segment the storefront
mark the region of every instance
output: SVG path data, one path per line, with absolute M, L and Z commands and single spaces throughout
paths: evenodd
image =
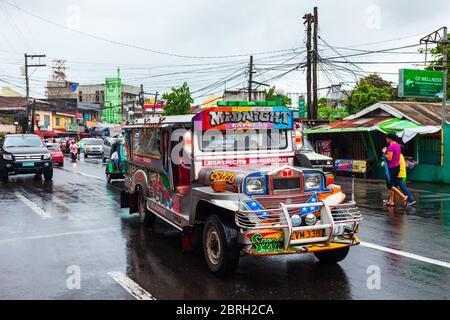
M 441 127 L 439 123 L 440 110 L 439 106 L 434 104 L 412 103 L 403 102 L 399 103 L 383 102 L 370 107 L 343 120 L 305 130 L 304 132 L 315 146 L 321 145 L 321 141 L 330 141 L 330 151 L 335 163 L 337 174 L 348 175 L 361 175 L 368 178 L 375 178 L 384 179 L 384 169 L 381 165 L 381 149 L 386 146 L 385 135 L 389 132 L 395 132 L 402 138 L 403 152 L 409 167 L 408 178 L 411 180 L 433 182 L 442 182 L 446 179 L 442 177 L 444 158 L 443 137 Z M 426 107 L 426 111 L 420 110 Z

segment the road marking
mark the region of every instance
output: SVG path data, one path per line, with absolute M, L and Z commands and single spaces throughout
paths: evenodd
M 93 233 L 97 233 L 114 231 L 118 231 L 118 229 L 116 228 L 104 228 L 102 229 L 94 229 L 78 231 L 62 233 L 50 234 L 26 237 L 19 237 L 6 239 L 2 239 L 0 240 L 0 244 L 18 241 L 35 240 L 52 238 L 56 237 L 60 237 L 76 235 Z
M 133 296 L 138 300 L 157 300 L 153 296 L 124 274 L 125 273 L 119 272 L 108 272 L 109 277 L 110 276 L 120 285 Z
M 91 178 L 97 179 L 98 180 L 105 181 L 105 179 L 101 177 L 93 175 L 87 174 L 82 172 L 69 170 L 64 168 L 61 168 L 61 170 L 77 174 Z
M 436 265 L 448 268 L 450 268 L 450 263 L 430 258 L 425 257 L 411 253 L 406 252 L 389 248 L 370 243 L 365 242 L 361 242 L 360 245 L 365 247 L 390 253 L 402 256 L 420 261 L 425 262 Z
M 18 197 L 21 201 L 44 219 L 52 217 L 48 214 L 48 213 L 42 210 L 41 208 L 31 201 L 18 192 L 15 192 L 16 197 Z

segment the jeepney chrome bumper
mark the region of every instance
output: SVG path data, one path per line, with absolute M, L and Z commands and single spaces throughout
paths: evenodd
M 356 233 L 359 223 L 362 219 L 362 215 L 354 202 L 329 206 L 326 202 L 319 202 L 317 203 L 311 203 L 288 205 L 280 203 L 280 208 L 276 209 L 267 209 L 251 211 L 247 210 L 241 210 L 236 212 L 235 219 L 236 225 L 245 231 L 274 229 L 272 230 L 282 230 L 284 235 L 284 248 L 286 251 L 290 245 L 297 245 L 319 243 L 329 244 L 335 237 L 340 235 L 346 229 Z M 313 226 L 307 226 L 293 227 L 289 211 L 309 207 L 319 207 L 321 219 Z M 292 239 L 293 232 L 309 231 L 307 230 L 324 230 L 321 237 L 305 239 Z

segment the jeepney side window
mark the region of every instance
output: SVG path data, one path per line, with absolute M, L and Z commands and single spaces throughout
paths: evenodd
M 133 141 L 133 153 L 144 155 L 147 155 L 155 157 L 161 157 L 160 146 L 160 137 L 158 129 L 139 129 L 134 132 Z

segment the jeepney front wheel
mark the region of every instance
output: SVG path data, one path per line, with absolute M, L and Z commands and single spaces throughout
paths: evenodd
M 345 259 L 347 256 L 349 252 L 350 247 L 346 247 L 344 248 L 343 248 L 332 250 L 318 252 L 314 252 L 314 254 L 318 260 L 322 263 L 329 264 L 333 264 L 341 261 Z
M 140 218 L 141 223 L 143 224 L 147 227 L 151 227 L 155 224 L 156 220 L 156 216 L 151 212 L 147 209 L 146 202 L 147 202 L 144 193 L 140 187 L 137 191 L 137 199 L 138 211 Z
M 240 253 L 239 251 L 238 238 L 238 231 L 231 221 L 225 217 L 219 216 L 214 214 L 208 217 L 205 224 L 203 232 L 203 243 L 205 260 L 211 272 L 219 277 L 223 277 L 234 274 L 238 266 Z

